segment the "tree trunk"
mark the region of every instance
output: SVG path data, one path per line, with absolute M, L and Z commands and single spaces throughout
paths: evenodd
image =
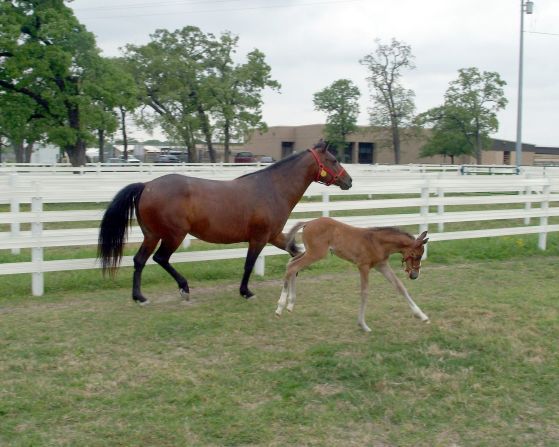
M 28 142 L 27 145 L 24 146 L 24 162 L 26 163 L 30 163 L 33 149 L 34 142 L 32 141 L 30 142 Z
M 76 167 L 86 165 L 85 151 L 86 149 L 86 144 L 81 134 L 81 127 L 79 106 L 66 101 L 66 107 L 68 115 L 69 127 L 76 132 L 76 143 L 67 146 L 66 150 L 68 154 L 71 164 Z
M 104 130 L 102 129 L 98 129 L 98 138 L 99 154 L 98 161 L 101 163 L 105 162 L 104 161 Z
M 17 142 L 13 142 L 12 145 L 14 150 L 16 163 L 23 163 L 24 157 L 23 152 L 24 154 L 24 143 L 23 141 L 19 141 Z
M 124 154 L 124 158 L 127 159 L 128 145 L 127 135 L 126 128 L 126 111 L 124 107 L 120 107 L 121 117 L 121 125 L 123 141 Z
M 400 139 L 399 130 L 397 125 L 393 124 L 392 127 L 392 134 L 393 146 L 394 152 L 395 164 L 400 164 L 400 152 L 401 152 L 400 148 L 401 144 L 400 143 Z
M 224 125 L 224 160 L 222 160 L 226 163 L 230 163 L 230 127 L 229 122 L 226 121 Z
M 476 133 L 476 162 L 478 165 L 482 164 L 482 150 L 481 135 L 479 131 L 479 129 Z
M 66 151 L 69 157 L 71 165 L 75 167 L 84 166 L 86 163 L 85 154 L 86 144 L 83 139 L 79 138 L 77 142 L 73 145 L 67 146 Z
M 188 163 L 196 163 L 198 160 L 197 153 L 195 145 L 195 141 L 191 131 L 186 129 L 182 134 L 182 138 L 188 152 Z
M 211 163 L 216 163 L 216 155 L 215 151 L 213 147 L 211 127 L 207 115 L 201 106 L 198 106 L 198 114 L 201 124 L 202 131 L 205 137 L 206 144 L 208 149 Z

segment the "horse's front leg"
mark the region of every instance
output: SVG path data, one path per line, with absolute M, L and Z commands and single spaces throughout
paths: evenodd
M 361 302 L 358 317 L 358 325 L 366 332 L 371 332 L 371 330 L 368 326 L 365 321 L 365 312 L 366 304 L 368 299 L 369 287 L 369 271 L 370 269 L 368 265 L 359 266 L 360 278 L 361 298 Z
M 429 322 L 429 318 L 421 310 L 412 299 L 404 285 L 395 274 L 386 261 L 374 267 L 385 276 L 389 282 L 391 282 L 397 289 L 406 299 L 415 317 L 419 318 L 424 322 Z
M 260 254 L 266 243 L 261 241 L 256 242 L 252 240 L 249 244 L 247 255 L 245 262 L 244 271 L 240 287 L 240 293 L 244 298 L 249 299 L 255 295 L 249 290 L 248 285 L 249 280 L 255 264 L 257 259 Z

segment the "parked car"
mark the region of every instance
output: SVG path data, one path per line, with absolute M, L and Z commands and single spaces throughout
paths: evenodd
M 239 152 L 235 155 L 234 160 L 235 163 L 254 163 L 257 161 L 255 156 L 254 156 L 252 152 L 244 151 L 243 152 Z
M 261 156 L 259 160 L 259 162 L 264 163 L 274 163 L 275 161 L 275 159 L 273 157 L 269 156 Z
M 168 154 L 159 154 L 154 160 L 155 163 L 180 163 L 181 161 L 176 155 Z
M 130 164 L 137 164 L 141 163 L 141 161 L 135 157 L 131 155 L 130 154 L 126 160 L 122 157 L 117 157 L 109 158 L 107 161 L 108 164 L 115 164 L 119 165 Z

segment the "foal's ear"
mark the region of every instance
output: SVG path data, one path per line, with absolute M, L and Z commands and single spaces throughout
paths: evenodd
M 427 237 L 426 239 L 427 231 L 424 231 L 417 237 L 416 241 L 416 245 L 418 246 L 423 245 L 427 243 L 429 239 Z
M 423 232 L 419 235 L 421 236 L 418 236 L 417 240 L 424 240 L 427 234 L 427 230 Z

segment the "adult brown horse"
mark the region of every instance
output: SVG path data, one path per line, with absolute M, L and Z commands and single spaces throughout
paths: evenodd
M 175 174 L 166 175 L 145 183 L 133 183 L 120 190 L 106 210 L 101 223 L 98 245 L 98 254 L 104 274 L 108 271 L 113 276 L 120 263 L 127 234 L 134 210 L 144 236 L 143 243 L 134 257 L 134 268 L 132 298 L 141 305 L 148 302 L 141 292 L 141 274 L 146 262 L 160 241 L 162 242 L 152 258 L 176 280 L 182 297 L 189 298 L 189 282 L 168 262 L 171 256 L 179 246 L 188 233 L 204 241 L 215 243 L 227 243 L 248 242 L 249 246 L 239 293 L 247 299 L 254 295 L 248 288 L 248 281 L 256 260 L 266 243 L 270 243 L 289 252 L 293 256 L 298 253 L 295 243 L 287 244 L 282 230 L 293 208 L 313 181 L 329 185 L 334 184 L 343 189 L 350 189 L 353 180 L 329 151 L 324 143 L 320 142 L 315 147 L 279 161 L 266 168 L 229 181 L 208 180 Z

